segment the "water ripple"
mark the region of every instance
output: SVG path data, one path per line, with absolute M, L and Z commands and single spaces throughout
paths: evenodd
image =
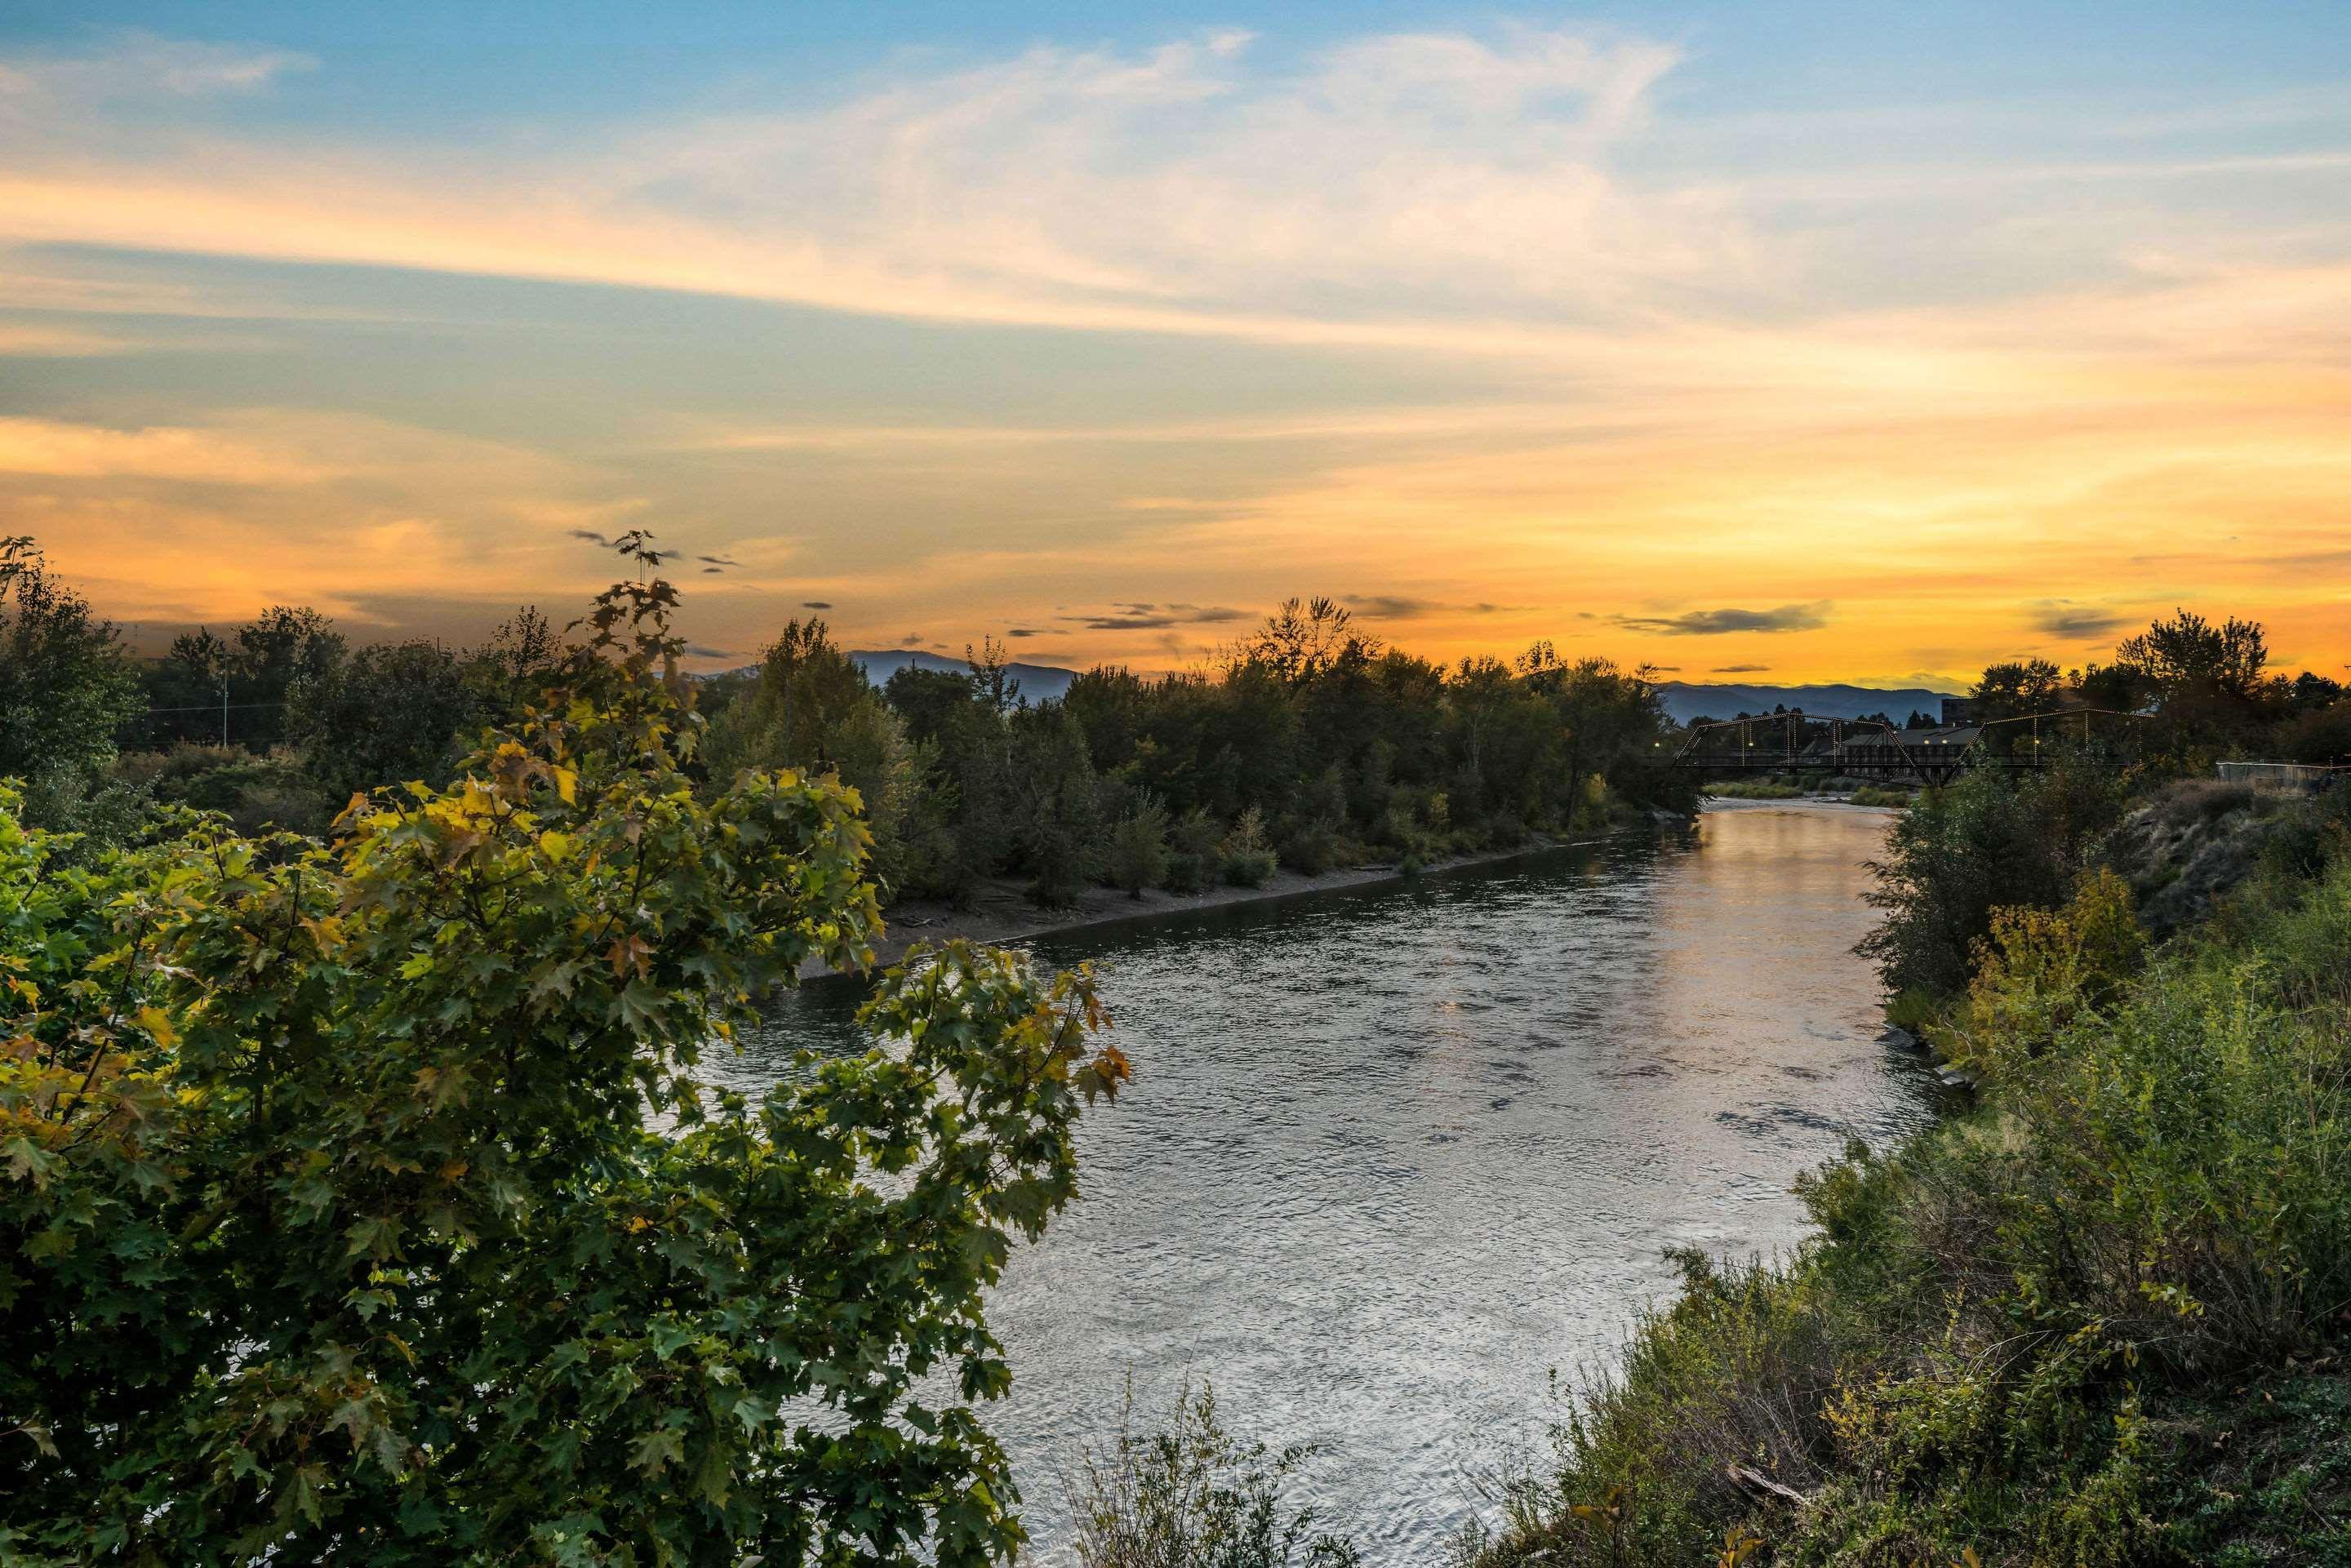
M 1428 1563 L 1479 1503 L 1479 1479 L 1540 1446 L 1558 1411 L 1548 1385 L 1616 1346 L 1637 1308 L 1669 1289 L 1668 1245 L 1746 1254 L 1782 1249 L 1802 1233 L 1791 1180 L 1855 1136 L 1884 1142 L 1924 1120 L 1931 1091 L 1913 1064 L 1879 1048 L 1873 978 L 1850 951 L 1872 918 L 1858 897 L 1887 820 L 1876 812 L 1791 804 L 1710 812 L 1695 831 L 1560 852 L 1487 870 L 1037 943 L 1048 961 L 1094 959 L 1137 1081 L 1132 1093 L 1081 1124 L 1083 1199 L 1014 1260 L 989 1311 L 1017 1374 L 1014 1395 L 988 1416 L 1013 1457 L 1041 1559 L 1060 1561 L 1067 1527 L 1060 1476 L 1081 1445 L 1111 1429 L 1127 1375 L 1146 1409 L 1165 1405 L 1183 1378 L 1214 1380 L 1222 1408 L 1247 1437 L 1325 1446 L 1304 1477 L 1311 1499 L 1359 1534 L 1374 1565 Z M 853 1046 L 853 993 L 826 985 L 797 996 L 720 1075 L 749 1087 L 770 1080 L 798 1045 Z

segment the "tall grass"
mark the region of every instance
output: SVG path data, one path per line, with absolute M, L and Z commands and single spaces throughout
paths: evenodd
M 1356 1568 L 1360 1555 L 1351 1541 L 1318 1529 L 1313 1509 L 1288 1506 L 1283 1496 L 1289 1479 L 1313 1450 L 1296 1447 L 1275 1454 L 1260 1443 L 1245 1443 L 1225 1430 L 1211 1385 L 1197 1388 L 1184 1387 L 1161 1424 L 1149 1430 L 1137 1430 L 1132 1387 L 1128 1388 L 1119 1430 L 1108 1445 L 1089 1448 L 1066 1483 L 1075 1526 L 1075 1555 L 1079 1568 Z

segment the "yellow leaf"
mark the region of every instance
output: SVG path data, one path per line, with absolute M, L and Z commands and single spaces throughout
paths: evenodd
M 168 1018 L 160 1008 L 151 1006 L 141 1009 L 134 1016 L 134 1021 L 152 1037 L 159 1046 L 168 1050 L 177 1043 L 177 1034 Z
M 555 765 L 550 770 L 559 797 L 566 804 L 576 803 L 577 770 Z

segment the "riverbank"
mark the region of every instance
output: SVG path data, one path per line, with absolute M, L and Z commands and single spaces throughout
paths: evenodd
M 1798 800 L 1725 803 L 1690 825 L 1657 824 L 1409 879 L 1302 881 L 1297 896 L 1107 924 L 1039 941 L 1040 959 L 1057 967 L 1091 958 L 1136 1085 L 1082 1123 L 1084 1192 L 1039 1247 L 1018 1249 L 987 1308 L 1016 1382 L 987 1418 L 1020 1479 L 1037 1562 L 1069 1563 L 1074 1526 L 1059 1478 L 1116 1432 L 1130 1378 L 1138 1437 L 1159 1430 L 1181 1389 L 1209 1384 L 1238 1441 L 1316 1448 L 1291 1482 L 1363 1549 L 1364 1568 L 1429 1568 L 1481 1511 L 1481 1480 L 1503 1455 L 1539 1449 L 1554 1412 L 1549 1375 L 1610 1354 L 1640 1303 L 1672 1287 L 1661 1247 L 1787 1249 L 1806 1230 L 1792 1183 L 1855 1135 L 1884 1145 L 1928 1124 L 1942 1100 L 1916 1055 L 1882 1047 L 1875 978 L 1850 953 L 1876 921 L 1861 895 L 1888 821 L 1882 812 Z M 799 1051 L 838 1061 L 872 1044 L 855 1015 L 865 988 L 843 979 L 803 987 L 736 1051 L 706 1054 L 704 1075 L 754 1098 L 793 1072 Z
M 1801 1186 L 1817 1230 L 1788 1254 L 1681 1252 L 1681 1294 L 1645 1316 L 1619 1360 L 1584 1384 L 1548 1472 L 1529 1471 L 1477 1568 L 1669 1568 L 1709 1559 L 1726 1539 L 1740 1562 L 1843 1568 L 1888 1563 L 2169 1565 L 2351 1562 L 2351 1218 L 2338 1174 L 2350 1155 L 2351 801 L 2340 796 L 2275 810 L 2244 877 L 2153 947 L 2140 918 L 2168 882 L 2133 851 L 2177 862 L 2237 833 L 2198 824 L 2255 808 L 2199 787 L 2179 787 L 2141 806 L 2060 904 L 1996 919 L 1964 990 L 1940 997 L 1922 1021 L 1928 1041 L 1978 1080 L 1979 1096 L 1923 1133 L 1874 1149 L 1859 1143 Z M 1973 871 L 1957 831 L 1895 851 L 1913 907 Z M 1990 779 L 1955 807 L 1960 824 L 1995 823 L 2006 784 Z
M 1025 883 L 1009 878 L 989 879 L 968 906 L 960 909 L 940 901 L 911 900 L 893 905 L 885 914 L 885 936 L 874 946 L 876 967 L 896 964 L 916 944 L 962 939 L 988 944 L 1009 943 L 1071 931 L 1405 881 L 1409 878 L 1499 863 L 1598 841 L 1636 825 L 1625 822 L 1598 832 L 1574 836 L 1534 835 L 1510 847 L 1433 860 L 1408 870 L 1399 862 L 1374 862 L 1310 875 L 1283 867 L 1261 886 L 1220 885 L 1187 894 L 1146 888 L 1138 897 L 1114 888 L 1089 887 L 1071 905 L 1042 907 L 1029 897 Z M 810 960 L 800 970 L 803 980 L 832 973 L 820 960 Z M 1685 823 L 1694 820 L 1659 812 L 1650 822 Z

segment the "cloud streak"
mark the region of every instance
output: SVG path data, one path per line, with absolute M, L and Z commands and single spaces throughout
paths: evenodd
M 1716 199 L 1691 190 L 1644 192 L 1612 171 L 1611 160 L 1677 55 L 1661 43 L 1513 26 L 1491 36 L 1400 34 L 1355 38 L 1294 69 L 1251 68 L 1238 34 L 1180 40 L 1136 54 L 1040 47 L 991 65 L 888 85 L 810 113 L 698 119 L 648 130 L 590 131 L 547 157 L 420 168 L 420 158 L 318 140 L 212 135 L 198 152 L 122 122 L 95 127 L 67 102 L 74 73 L 179 90 L 257 90 L 303 59 L 145 39 L 90 60 L 21 59 L 5 68 L 21 110 L 0 195 L 0 232 L 25 242 L 103 245 L 637 285 L 950 319 L 1365 344 L 1515 339 L 1503 319 L 1579 301 L 1586 310 L 1739 265 L 1747 245 Z M 1334 315 L 1334 285 L 1365 303 Z
M 1987 120 L 2038 124 L 2039 104 L 1921 104 L 1939 161 L 1909 167 L 1897 148 L 1772 167 L 1768 126 L 1709 124 L 1672 45 L 1574 26 L 1366 35 L 1297 59 L 1277 41 L 1205 34 L 1141 49 L 1038 47 L 952 71 L 899 56 L 835 99 L 772 94 L 789 111 L 508 121 L 443 141 L 262 100 L 308 63 L 287 53 L 120 36 L 84 55 L 19 54 L 0 68 L 0 355 L 86 361 L 30 367 L 0 429 L 0 506 L 141 612 L 304 597 L 356 604 L 354 580 L 383 578 L 415 603 L 497 580 L 550 598 L 611 564 L 564 539 L 689 517 L 728 580 L 694 598 L 710 647 L 756 646 L 784 605 L 847 603 L 845 637 L 920 622 L 955 646 L 995 625 L 1069 637 L 1073 657 L 1194 656 L 1202 628 L 1254 619 L 1236 606 L 1387 580 L 1352 602 L 1432 654 L 1492 651 L 1548 635 L 1596 653 L 1685 652 L 1669 639 L 1820 633 L 1719 652 L 1771 654 L 1791 676 L 1917 665 L 1956 674 L 2025 636 L 2091 642 L 2118 604 L 2218 603 L 2263 615 L 2284 645 L 2344 655 L 2334 580 L 2351 531 L 2351 223 L 2311 202 L 2341 150 L 2212 140 L 2183 152 L 2080 145 L 2097 106 L 2065 108 L 2073 153 L 1981 156 Z M 428 335 L 483 318 L 477 284 L 175 258 L 172 253 L 622 287 L 591 295 L 500 282 L 517 346 L 691 359 L 690 319 L 742 356 L 802 333 L 800 314 L 669 298 L 672 290 L 883 318 L 1026 327 L 976 374 L 975 337 L 868 319 L 825 324 L 841 356 L 886 343 L 852 396 L 820 355 L 748 382 L 567 383 L 564 356 L 518 354 L 497 442 L 452 436 L 472 409 Z M 1105 352 L 1150 367 L 1076 397 L 1047 379 Z M 1826 104 L 1802 134 L 1870 141 L 1868 104 Z M 364 382 L 370 418 L 314 405 Z M 2228 205 L 2245 189 L 2288 192 L 2265 211 Z M 1087 343 L 1064 329 L 1190 339 Z M 183 357 L 147 379 L 151 349 Z
M 171 39 L 135 30 L 119 33 L 102 48 L 76 54 L 47 50 L 0 61 L 0 116 L 25 115 L 66 109 L 79 114 L 95 103 L 146 100 L 157 97 L 186 99 L 257 93 L 286 74 L 315 68 L 317 60 L 300 53 Z
M 2050 636 L 2067 641 L 2091 641 L 2107 638 L 2132 622 L 2129 616 L 2064 601 L 2053 601 L 2036 607 L 2032 619 L 2034 628 Z
M 1732 608 L 1695 611 L 1665 617 L 1640 617 L 1619 615 L 1612 618 L 1616 625 L 1632 632 L 1675 636 L 1707 636 L 1745 632 L 1774 633 L 1818 630 L 1826 626 L 1830 604 L 1824 601 L 1812 604 L 1788 604 L 1771 609 L 1755 610 Z

